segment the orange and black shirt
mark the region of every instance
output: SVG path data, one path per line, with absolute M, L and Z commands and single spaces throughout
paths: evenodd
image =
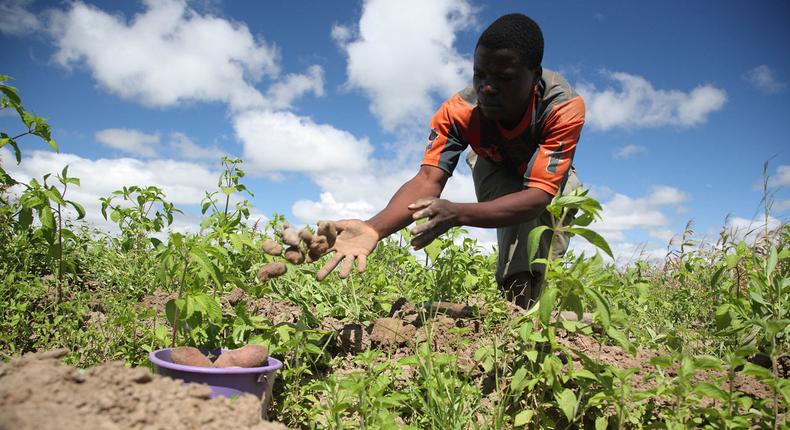
M 530 105 L 520 123 L 511 130 L 502 128 L 497 122 L 484 118 L 478 107 L 475 90 L 471 86 L 455 94 L 443 103 L 430 122 L 431 131 L 422 164 L 438 167 L 452 175 L 460 156 L 469 144 L 478 155 L 506 165 L 523 178 L 525 187 L 536 187 L 554 196 L 559 191 L 571 167 L 575 150 L 584 121 L 585 109 L 583 100 L 560 74 L 543 69 L 542 77 L 536 85 Z

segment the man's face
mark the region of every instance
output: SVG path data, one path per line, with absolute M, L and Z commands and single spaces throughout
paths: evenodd
M 473 81 L 480 110 L 486 118 L 502 122 L 505 125 L 514 125 L 518 123 L 526 112 L 531 96 L 537 73 L 523 64 L 515 51 L 511 49 L 499 49 L 493 50 L 481 45 L 476 48 L 474 59 L 474 76 Z

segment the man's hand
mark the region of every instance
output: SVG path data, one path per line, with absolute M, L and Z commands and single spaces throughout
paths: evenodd
M 410 231 L 414 236 L 411 241 L 412 246 L 416 249 L 420 249 L 426 246 L 439 236 L 453 227 L 459 225 L 457 207 L 454 203 L 444 199 L 434 198 L 422 198 L 408 206 L 408 208 L 415 211 L 412 216 L 415 221 L 424 218 L 428 218 L 428 221 L 413 227 Z
M 366 258 L 374 249 L 379 239 L 378 233 L 369 225 L 365 221 L 353 219 L 336 221 L 335 225 L 339 234 L 338 235 L 334 245 L 329 251 L 335 253 L 332 257 L 317 274 L 316 279 L 321 281 L 332 272 L 339 263 L 343 260 L 343 264 L 339 273 L 340 278 L 345 278 L 350 274 L 355 258 L 357 261 L 357 269 L 360 273 L 364 272 L 366 265 Z

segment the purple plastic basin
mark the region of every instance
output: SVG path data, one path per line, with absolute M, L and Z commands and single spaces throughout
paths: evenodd
M 219 396 L 230 397 L 247 393 L 253 394 L 260 399 L 267 390 L 268 384 L 273 383 L 276 371 L 282 367 L 282 362 L 272 357 L 268 357 L 267 366 L 251 368 L 211 368 L 182 365 L 173 363 L 171 357 L 172 348 L 167 348 L 154 351 L 149 354 L 149 358 L 153 365 L 157 374 L 182 380 L 186 383 L 196 383 L 209 385 L 212 391 L 210 398 Z M 223 353 L 229 350 L 223 349 Z

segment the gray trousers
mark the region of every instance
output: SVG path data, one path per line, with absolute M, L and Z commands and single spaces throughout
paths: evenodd
M 533 264 L 530 271 L 527 249 L 528 237 L 531 230 L 540 225 L 553 226 L 556 221 L 548 211 L 544 211 L 539 217 L 517 225 L 497 228 L 497 239 L 499 252 L 496 275 L 497 282 L 508 298 L 520 305 L 526 307 L 539 296 L 545 270 L 543 265 Z M 507 194 L 524 190 L 523 178 L 508 167 L 483 157 L 478 158 L 476 153 L 470 150 L 467 155 L 467 161 L 472 171 L 476 195 L 479 202 L 489 201 Z M 552 251 L 553 257 L 561 257 L 567 250 L 570 238 L 565 233 L 555 236 Z M 541 238 L 537 258 L 547 258 L 552 238 L 551 231 L 546 231 Z M 573 192 L 580 184 L 573 169 L 569 173 L 561 194 L 565 195 Z M 563 224 L 567 225 L 572 221 L 572 217 L 566 217 Z

